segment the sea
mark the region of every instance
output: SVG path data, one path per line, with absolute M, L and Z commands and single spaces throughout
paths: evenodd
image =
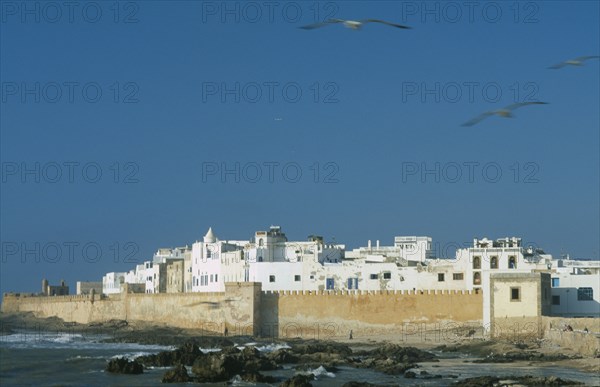
M 155 368 L 145 369 L 143 374 L 137 375 L 110 374 L 104 370 L 110 358 L 125 357 L 130 359 L 175 348 L 169 346 L 106 342 L 107 335 L 61 332 L 17 331 L 7 335 L 0 336 L 0 386 L 165 386 L 161 382 L 162 375 L 170 368 Z M 380 384 L 408 386 L 447 386 L 468 377 L 491 375 L 506 376 L 515 375 L 553 376 L 578 381 L 590 386 L 600 386 L 600 380 L 598 375 L 570 368 L 520 364 L 473 364 L 468 356 L 436 352 L 441 362 L 421 363 L 419 368 L 414 370 L 417 374 L 416 379 L 408 379 L 400 375 L 388 375 L 371 370 L 348 367 L 340 367 L 332 372 L 321 366 L 304 371 L 315 375 L 314 386 L 340 386 L 349 381 L 359 381 Z M 283 369 L 262 373 L 275 377 L 279 381 L 275 385 L 299 372 L 291 364 Z M 254 345 L 260 351 L 266 352 L 288 347 L 285 343 L 250 343 L 244 345 Z M 233 386 L 267 386 L 270 384 L 254 384 L 241 381 L 237 376 L 227 383 Z M 201 348 L 202 352 L 219 351 L 221 348 Z M 202 384 L 208 386 L 223 386 L 223 383 Z M 421 375 L 420 371 L 426 371 L 429 375 Z M 171 384 L 174 386 L 199 384 Z M 442 377 L 432 378 L 434 374 Z

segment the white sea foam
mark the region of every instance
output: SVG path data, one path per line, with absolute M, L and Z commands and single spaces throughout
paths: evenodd
M 320 377 L 325 377 L 334 378 L 337 376 L 332 372 L 328 372 L 322 365 L 317 368 L 312 370 L 308 370 L 307 374 L 313 374 L 317 379 Z
M 203 354 L 215 352 L 219 352 L 223 349 L 219 348 L 199 348 L 201 352 L 205 353 Z
M 111 357 L 111 359 L 119 358 L 123 357 L 129 360 L 134 360 L 139 357 L 144 356 L 155 354 L 155 352 L 148 352 L 140 351 L 138 352 L 126 353 L 122 354 L 118 354 Z
M 254 346 L 258 351 L 270 353 L 280 349 L 287 349 L 291 348 L 288 344 L 284 343 L 272 343 L 259 346 L 257 346 L 257 343 L 250 343 L 245 345 L 246 347 L 249 346 Z M 244 347 L 240 348 L 241 349 Z

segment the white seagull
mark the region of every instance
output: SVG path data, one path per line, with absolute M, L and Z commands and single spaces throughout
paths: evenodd
M 513 118 L 512 111 L 523 106 L 532 105 L 548 104 L 545 102 L 520 102 L 522 103 L 517 103 L 509 105 L 501 109 L 486 112 L 462 124 L 462 126 L 472 126 L 476 124 L 484 119 L 493 115 L 497 115 L 501 117 L 508 118 Z
M 357 21 L 352 20 L 336 19 L 329 19 L 323 22 L 322 22 L 299 27 L 299 28 L 309 30 L 314 29 L 333 24 L 337 24 L 342 23 L 346 27 L 355 30 L 359 30 L 364 24 L 371 23 L 379 23 L 398 28 L 403 29 L 411 29 L 411 27 L 393 23 L 378 19 L 365 19 Z
M 600 56 L 583 56 L 568 60 L 567 60 L 563 62 L 556 64 L 547 68 L 552 69 L 559 69 L 566 66 L 570 65 L 575 66 L 582 66 L 584 61 L 591 59 L 593 59 L 600 58 Z

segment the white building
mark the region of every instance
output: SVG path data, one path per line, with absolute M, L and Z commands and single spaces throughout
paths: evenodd
M 223 271 L 222 258 L 230 258 L 237 255 L 241 258 L 244 247 L 249 241 L 220 241 L 214 234 L 212 228 L 209 229 L 202 241 L 197 241 L 192 245 L 191 256 L 191 260 L 192 292 L 215 292 L 224 291 L 224 275 Z
M 125 284 L 125 278 L 127 273 L 121 272 L 108 272 L 102 279 L 102 294 L 113 294 L 120 293 L 121 289 L 121 284 Z
M 473 246 L 465 249 L 459 249 L 456 253 L 456 260 L 454 264 L 455 273 L 458 277 L 462 273 L 465 279 L 466 289 L 471 290 L 481 288 L 483 276 L 489 273 L 513 272 L 530 272 L 533 270 L 549 270 L 551 263 L 552 256 L 545 254 L 542 250 L 531 247 L 524 248 L 521 244 L 521 238 L 512 237 L 510 238 L 501 238 L 494 241 L 486 238 L 480 239 L 474 239 Z
M 381 246 L 378 240 L 374 245 L 368 240 L 367 246 L 345 251 L 345 245 L 325 243 L 322 236 L 310 235 L 306 241 L 289 241 L 279 226 L 271 226 L 268 231 L 256 231 L 250 240 L 219 240 L 210 227 L 202 241 L 197 241 L 191 246 L 159 249 L 150 260 L 125 273 L 107 273 L 103 278 L 103 293 L 119 293 L 122 283 L 144 284 L 146 293 L 179 292 L 223 292 L 225 282 L 261 282 L 263 291 L 291 291 L 348 290 L 376 291 L 387 290 L 485 290 L 492 274 L 548 272 L 552 274 L 552 314 L 562 316 L 600 316 L 600 261 L 554 260 L 540 249 L 522 246 L 521 238 L 473 239 L 473 246 L 457 250 L 454 260 L 433 258 L 432 238 L 425 236 L 396 236 L 392 246 Z M 488 298 L 484 297 L 484 309 L 490 307 Z
M 567 255 L 567 259 L 559 259 L 552 261 L 551 287 L 552 301 L 551 309 L 552 315 L 568 317 L 600 317 L 600 261 L 596 261 L 571 260 Z

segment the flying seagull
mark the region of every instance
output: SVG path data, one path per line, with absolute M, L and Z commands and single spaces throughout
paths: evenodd
M 398 28 L 403 29 L 411 29 L 411 27 L 393 23 L 378 19 L 367 19 L 356 21 L 352 20 L 334 19 L 329 19 L 323 22 L 322 22 L 299 27 L 299 28 L 309 30 L 314 29 L 333 24 L 337 24 L 342 23 L 346 27 L 355 30 L 359 30 L 364 24 L 371 23 L 379 23 Z
M 584 61 L 591 59 L 600 58 L 600 56 L 582 56 L 573 59 L 567 60 L 565 61 L 549 67 L 547 68 L 552 69 L 559 69 L 566 66 L 570 65 L 575 66 L 582 66 Z
M 548 104 L 545 102 L 520 102 L 522 103 L 517 103 L 509 105 L 501 109 L 486 112 L 462 124 L 462 126 L 472 126 L 476 124 L 486 118 L 493 115 L 497 115 L 501 117 L 508 118 L 513 118 L 512 111 L 523 106 L 532 105 Z

